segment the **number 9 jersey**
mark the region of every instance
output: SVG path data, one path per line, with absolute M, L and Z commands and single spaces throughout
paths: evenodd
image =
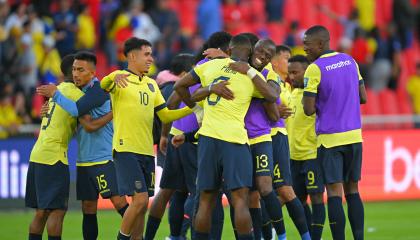
M 67 165 L 68 165 L 67 151 L 69 142 L 74 133 L 76 128 L 77 120 L 64 110 L 57 104 L 50 99 L 49 104 L 49 111 L 46 116 L 42 120 L 41 127 L 39 136 L 31 152 L 30 161 L 42 164 L 53 165 L 59 161 Z M 83 96 L 83 92 L 72 83 L 68 82 L 60 83 L 57 88 L 64 96 L 74 101 L 76 101 Z

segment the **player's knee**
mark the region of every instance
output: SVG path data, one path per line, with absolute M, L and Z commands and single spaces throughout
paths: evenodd
M 342 197 L 343 185 L 342 183 L 335 183 L 331 184 L 327 184 L 326 186 L 328 197 L 334 197 L 339 196 L 337 197 Z
M 311 194 L 310 197 L 312 204 L 323 204 L 324 202 L 323 197 L 323 193 L 318 193 L 314 194 Z
M 264 176 L 265 177 L 259 177 L 257 180 L 257 187 L 261 196 L 266 196 L 272 192 L 273 191 L 272 182 L 272 178 L 267 176 L 268 177 Z
M 249 199 L 248 196 L 248 189 L 246 188 L 240 188 L 242 189 L 237 189 L 232 191 L 232 203 L 235 209 L 243 208 L 248 206 Z
M 97 201 L 82 201 L 82 212 L 85 214 L 96 214 L 97 210 Z
M 259 203 L 260 198 L 259 193 L 256 191 L 251 191 L 249 195 L 249 208 L 259 208 L 260 206 L 260 201 Z
M 296 196 L 294 192 L 292 187 L 290 186 L 283 186 L 279 188 L 278 187 L 277 191 L 282 203 L 286 203 L 292 201 Z
M 110 198 L 111 201 L 115 209 L 120 209 L 124 207 L 128 204 L 125 197 L 123 196 L 114 196 Z
M 358 193 L 358 182 L 348 182 L 343 184 L 343 188 L 346 195 L 349 194 Z
M 139 213 L 145 209 L 143 208 L 147 208 L 148 202 L 148 194 L 146 193 L 137 193 L 132 197 L 132 201 L 131 206 Z
M 38 221 L 46 221 L 47 217 L 48 218 L 50 211 L 48 210 L 44 210 L 38 209 L 37 211 L 36 209 L 35 215 L 35 219 Z

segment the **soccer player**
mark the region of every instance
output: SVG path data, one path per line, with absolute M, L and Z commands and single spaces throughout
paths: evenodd
M 280 100 L 278 108 L 282 119 L 272 124 L 272 131 L 271 131 L 274 154 L 274 185 L 280 198 L 282 203 L 285 203 L 290 216 L 303 239 L 308 239 L 310 236 L 307 225 L 304 210 L 302 204 L 296 196 L 292 187 L 292 178 L 290 168 L 290 159 L 289 146 L 285 121 L 283 118 L 287 118 L 291 114 L 291 110 L 288 106 L 291 98 L 289 84 L 285 82 L 287 75 L 288 60 L 290 57 L 290 49 L 286 46 L 282 45 L 277 47 L 276 48 L 276 55 L 272 60 L 273 69 L 278 72 L 282 80 L 280 84 L 281 89 Z
M 167 123 L 193 113 L 188 107 L 177 110 L 169 110 L 161 93 L 155 81 L 145 75 L 148 71 L 153 61 L 151 44 L 146 40 L 133 37 L 124 42 L 124 53 L 128 62 L 128 68 L 124 70 L 117 70 L 104 77 L 100 84 L 103 89 L 110 92 L 114 122 L 113 151 L 117 176 L 118 188 L 120 195 L 131 196 L 132 202 L 125 212 L 118 235 L 118 239 L 130 239 L 132 232 L 135 238 L 142 238 L 144 226 L 144 217 L 147 210 L 148 198 L 154 194 L 154 155 L 152 129 L 155 111 L 162 123 Z M 126 78 L 115 78 L 119 75 L 125 74 Z
M 358 191 L 358 182 L 361 176 L 362 154 L 362 141 L 360 103 L 366 103 L 366 94 L 362 78 L 359 72 L 358 65 L 352 57 L 346 54 L 331 51 L 329 44 L 330 36 L 328 31 L 325 27 L 317 25 L 310 28 L 305 32 L 303 42 L 305 51 L 312 64 L 308 66 L 304 78 L 304 94 L 303 101 L 305 114 L 309 116 L 316 113 L 316 128 L 318 152 L 317 158 L 320 163 L 328 197 L 328 216 L 333 239 L 345 239 L 345 217 L 342 205 L 342 191 L 344 191 L 348 207 L 348 217 L 350 221 L 354 239 L 364 239 L 364 213 L 363 204 Z
M 31 152 L 26 187 L 25 206 L 37 209 L 29 228 L 29 240 L 41 240 L 45 225 L 47 225 L 48 239 L 55 240 L 61 239 L 63 221 L 68 206 L 69 188 L 69 184 L 70 180 L 67 155 L 68 145 L 76 127 L 76 119 L 65 111 L 51 99 L 49 100 L 50 110 L 42 120 L 40 132 L 39 136 Z M 83 94 L 73 83 L 72 79 L 65 75 L 65 81 L 58 86 L 63 95 L 75 101 L 79 99 Z M 62 62 L 67 62 L 65 57 Z
M 292 84 L 293 88 L 289 107 L 294 110 L 293 114 L 289 117 L 286 126 L 288 134 L 291 162 L 291 171 L 294 191 L 304 206 L 307 223 L 310 230 L 312 240 L 320 240 L 322 233 L 325 220 L 325 208 L 323 198 L 324 186 L 319 161 L 316 160 L 317 154 L 315 127 L 315 115 L 307 116 L 304 114 L 302 102 L 304 83 L 303 85 L 304 74 L 306 69 L 310 63 L 306 57 L 301 55 L 297 55 L 289 58 L 288 77 Z M 307 202 L 307 198 L 309 194 L 312 205 L 312 214 Z
M 276 93 L 263 79 L 255 69 L 249 68 L 247 76 L 232 70 L 229 65 L 234 59 L 247 62 L 252 48 L 248 38 L 241 36 L 234 36 L 231 41 L 229 47 L 230 59 L 215 59 L 197 67 L 175 84 L 175 90 L 187 105 L 193 107 L 194 103 L 187 88 L 201 81 L 202 87 L 208 87 L 210 91 L 212 85 L 221 81 L 228 81 L 235 98 L 230 101 L 219 96 L 210 95 L 204 102 L 204 117 L 202 126 L 199 131 L 197 188 L 200 192 L 200 197 L 198 210 L 195 220 L 196 239 L 208 239 L 210 228 L 210 221 L 209 216 L 214 206 L 215 199 L 221 186 L 222 177 L 227 187 L 232 193 L 232 200 L 235 210 L 235 223 L 239 239 L 253 239 L 251 219 L 248 208 L 248 189 L 252 184 L 252 162 L 250 151 L 247 144 L 248 140 L 244 124 L 244 118 L 252 97 L 264 97 L 269 101 L 275 102 Z
M 78 129 L 77 137 L 79 148 L 77 163 L 77 182 L 76 187 L 77 199 L 82 201 L 83 223 L 83 233 L 84 239 L 97 239 L 98 233 L 97 214 L 97 203 L 99 194 L 105 199 L 109 198 L 118 212 L 123 216 L 125 211 L 128 207 L 125 197 L 121 197 L 118 193 L 115 169 L 112 159 L 112 139 L 113 133 L 112 116 L 109 95 L 100 88 L 100 84 L 95 75 L 96 56 L 89 52 L 82 51 L 74 55 L 74 60 L 73 64 L 69 66 L 72 73 L 73 79 L 77 86 L 86 94 L 76 102 L 67 98 L 53 85 L 47 85 L 39 87 L 44 91 L 43 96 L 52 97 L 55 102 L 74 117 L 79 117 L 79 121 L 82 127 Z

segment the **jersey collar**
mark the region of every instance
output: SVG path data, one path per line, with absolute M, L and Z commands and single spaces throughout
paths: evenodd
M 88 84 L 83 87 L 82 86 L 82 91 L 85 92 L 90 88 L 92 88 L 95 82 L 99 82 L 99 81 L 95 76 Z
M 322 52 L 320 56 L 320 58 L 328 54 L 335 53 L 335 51 L 333 50 L 327 50 L 323 52 Z
M 144 75 L 142 76 L 138 75 L 132 71 L 127 68 L 125 69 L 124 70 L 130 73 L 139 77 L 139 81 L 141 81 Z

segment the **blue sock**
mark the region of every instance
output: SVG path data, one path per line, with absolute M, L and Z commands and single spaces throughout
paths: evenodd
M 222 236 L 224 219 L 224 212 L 222 203 L 222 199 L 223 193 L 220 193 L 216 201 L 216 204 L 212 214 L 212 220 L 210 234 L 212 240 L 220 240 Z
M 308 232 L 308 229 L 305 216 L 304 210 L 302 205 L 300 201 L 296 198 L 293 199 L 293 200 L 286 203 L 286 206 L 290 216 L 299 232 L 301 236 Z
M 301 239 L 304 240 L 311 240 L 311 237 L 309 231 L 301 235 Z
M 286 233 L 278 235 L 278 240 L 286 240 Z
M 169 217 L 170 235 L 175 237 L 180 236 L 181 232 L 184 213 L 184 205 L 188 195 L 188 193 L 184 192 L 176 191 L 173 195 L 170 204 L 168 216 Z
M 364 239 L 364 209 L 362 201 L 359 193 L 354 193 L 346 195 L 346 199 L 348 208 L 348 216 L 350 223 L 354 239 L 359 240 Z
M 160 225 L 161 219 L 159 218 L 154 217 L 150 215 L 149 214 L 147 222 L 145 235 L 144 239 L 147 240 L 153 240 L 155 237 L 157 231 Z
M 124 216 L 125 212 L 129 206 L 129 204 L 126 204 L 125 206 L 118 210 L 118 212 L 121 216 L 122 218 Z
M 254 234 L 252 233 L 248 234 L 238 234 L 238 240 L 254 240 Z
M 312 240 L 320 240 L 322 235 L 324 225 L 326 216 L 325 209 L 325 207 L 323 203 L 319 204 L 312 204 L 312 217 L 311 232 L 311 236 Z
M 249 211 L 251 216 L 253 229 L 254 237 L 256 239 L 261 239 L 261 230 L 262 222 L 261 209 L 259 208 L 250 208 Z
M 184 205 L 184 213 L 182 226 L 181 231 L 181 236 L 183 236 L 185 237 L 189 228 L 191 228 L 193 214 L 194 202 L 194 195 L 192 194 L 190 194 L 187 199 Z
M 260 201 L 262 216 L 262 235 L 264 240 L 271 240 L 272 238 L 272 227 L 271 220 L 267 212 L 267 210 L 264 202 L 261 198 Z
M 202 232 L 195 231 L 195 237 L 192 239 L 199 240 L 208 240 L 209 238 L 209 233 L 200 233 Z
M 328 200 L 328 215 L 330 227 L 332 234 L 334 240 L 344 240 L 345 238 L 345 221 L 346 223 L 344 211 L 342 205 L 342 199 L 343 198 L 335 196 L 337 197 L 329 197 Z
M 29 235 L 28 239 L 31 240 L 42 240 L 42 234 L 39 234 L 29 233 Z
M 84 240 L 96 240 L 98 236 L 98 228 L 97 215 L 95 214 L 83 214 L 82 226 L 83 236 Z
M 129 235 L 122 234 L 120 231 L 118 233 L 117 240 L 130 240 L 131 236 Z
M 308 204 L 305 203 L 303 206 L 306 220 L 307 226 L 309 231 L 311 231 L 312 215 L 311 210 Z
M 284 221 L 283 217 L 282 212 L 281 204 L 277 197 L 276 193 L 273 190 L 272 192 L 265 196 L 261 196 L 262 201 L 260 202 L 264 202 L 263 206 L 264 205 L 271 220 L 272 225 L 276 231 L 277 235 L 281 235 L 285 234 L 285 230 Z

